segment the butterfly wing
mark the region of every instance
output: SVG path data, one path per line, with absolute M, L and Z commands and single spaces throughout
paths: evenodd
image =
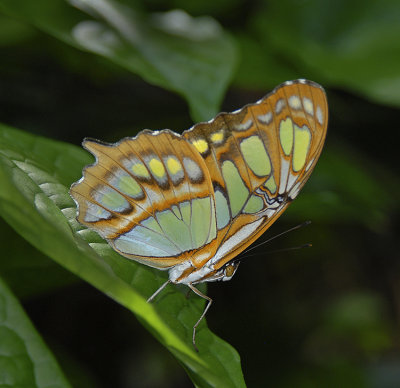
M 168 130 L 154 132 L 142 131 L 136 138 L 126 138 L 115 144 L 107 144 L 92 140 L 85 140 L 83 146 L 96 157 L 95 164 L 85 167 L 82 179 L 72 186 L 70 192 L 78 206 L 78 221 L 96 231 L 112 245 L 115 250 L 129 258 L 160 269 L 166 269 L 186 261 L 193 251 L 197 251 L 216 237 L 216 223 L 214 199 L 210 177 L 204 160 L 193 146 L 178 135 Z
M 107 144 L 87 139 L 83 144 L 96 158 L 96 162 L 84 169 L 82 179 L 71 187 L 71 193 L 79 208 L 78 221 L 96 231 L 124 256 L 160 269 L 167 269 L 183 263 L 191 263 L 180 268 L 176 277 L 177 282 L 186 281 L 195 268 L 200 272 L 195 281 L 209 280 L 215 272 L 254 241 L 272 224 L 295 197 L 310 175 L 321 152 L 327 129 L 327 105 L 325 93 L 320 86 L 310 81 L 300 80 L 283 84 L 257 103 L 246 106 L 237 112 L 220 114 L 208 123 L 200 123 L 180 136 L 168 130 L 154 132 L 142 131 L 136 138 L 126 138 L 115 144 Z M 204 269 L 204 279 L 200 273 Z
M 257 103 L 248 105 L 238 111 L 231 113 L 222 113 L 209 122 L 197 124 L 181 135 L 195 147 L 202 156 L 210 173 L 216 202 L 217 228 L 217 239 L 212 242 L 215 252 L 211 261 L 215 269 L 219 269 L 253 242 L 274 222 L 296 196 L 309 177 L 321 152 L 327 130 L 328 111 L 326 96 L 321 86 L 310 81 L 298 80 L 283 84 Z

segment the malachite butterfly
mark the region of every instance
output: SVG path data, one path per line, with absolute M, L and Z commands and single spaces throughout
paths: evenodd
M 114 144 L 103 143 L 97 140 L 85 139 L 82 145 L 96 157 L 95 163 L 84 168 L 82 178 L 72 186 L 70 192 L 78 207 L 77 221 L 93 229 L 123 256 L 155 268 L 169 271 L 169 279 L 149 300 L 153 299 L 168 283 L 183 284 L 208 301 L 206 308 L 193 329 L 193 343 L 195 347 L 195 330 L 213 301 L 194 286 L 202 282 L 231 279 L 240 263 L 235 257 L 265 232 L 298 194 L 310 175 L 322 150 L 327 130 L 328 112 L 326 96 L 322 86 L 303 79 L 284 83 L 258 102 L 231 113 L 221 113 L 208 122 L 197 124 L 180 135 L 167 129 L 158 131 L 144 130 L 134 137 L 124 139 Z

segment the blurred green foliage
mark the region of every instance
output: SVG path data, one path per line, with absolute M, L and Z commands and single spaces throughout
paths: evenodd
M 50 348 L 73 386 L 120 387 L 183 387 L 191 384 L 171 357 L 132 318 L 131 312 L 178 360 L 196 386 L 244 386 L 238 353 L 204 326 L 199 331 L 200 355 L 190 349 L 190 330 L 204 304 L 193 295 L 187 300 L 183 289 L 171 287 L 159 302 L 148 306 L 144 300 L 165 280 L 165 274 L 120 258 L 94 233 L 83 230 L 74 220 L 73 204 L 67 193 L 69 185 L 79 177 L 82 166 L 92 160 L 86 152 L 66 142 L 78 144 L 87 135 L 109 141 L 133 135 L 143 128 L 185 130 L 195 121 L 210 119 L 221 107 L 230 111 L 255 100 L 287 79 L 310 78 L 327 88 L 331 116 L 327 143 L 312 178 L 269 236 L 310 218 L 314 224 L 257 250 L 257 257 L 246 259 L 230 284 L 210 284 L 209 293 L 216 300 L 207 318 L 209 326 L 238 350 L 248 386 L 299 387 L 351 387 L 394 388 L 400 386 L 400 265 L 397 242 L 399 218 L 396 142 L 400 115 L 400 3 L 396 0 L 373 1 L 291 0 L 258 1 L 108 0 L 0 0 L 0 121 L 24 131 L 0 125 L 0 187 L 1 243 L 0 276 L 20 299 L 48 347 L 43 342 L 7 286 L 0 286 L 0 349 L 8 358 L 0 361 L 0 386 L 68 386 Z M 288 253 L 267 252 L 300 245 L 311 240 L 314 248 Z M 81 278 L 124 306 L 126 310 L 89 288 Z
M 49 351 L 36 331 L 29 319 L 25 314 L 18 301 L 12 294 L 4 283 L 0 278 L 0 335 L 1 351 L 2 355 L 0 365 L 2 385 L 15 386 L 55 386 L 63 388 L 70 387 L 53 356 Z

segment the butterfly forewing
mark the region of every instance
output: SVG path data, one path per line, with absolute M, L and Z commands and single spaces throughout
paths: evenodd
M 300 80 L 283 84 L 257 103 L 249 105 L 234 113 L 222 113 L 208 123 L 200 123 L 182 134 L 193 145 L 205 160 L 213 185 L 216 203 L 217 225 L 216 253 L 212 260 L 216 269 L 222 266 L 242 251 L 263 233 L 272 224 L 295 197 L 308 178 L 320 154 L 326 134 L 328 114 L 326 97 L 322 88 L 313 82 Z

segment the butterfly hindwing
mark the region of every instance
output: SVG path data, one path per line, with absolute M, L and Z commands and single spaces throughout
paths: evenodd
M 201 248 L 216 237 L 216 223 L 214 198 L 210 178 L 204 160 L 192 145 L 171 131 L 166 130 L 158 132 L 144 131 L 134 138 L 126 138 L 115 144 L 106 144 L 90 140 L 84 141 L 84 147 L 95 155 L 97 161 L 84 169 L 83 178 L 71 187 L 71 194 L 79 206 L 78 222 L 93 228 L 120 253 L 135 260 L 157 268 L 168 268 L 187 260 L 189 252 Z

